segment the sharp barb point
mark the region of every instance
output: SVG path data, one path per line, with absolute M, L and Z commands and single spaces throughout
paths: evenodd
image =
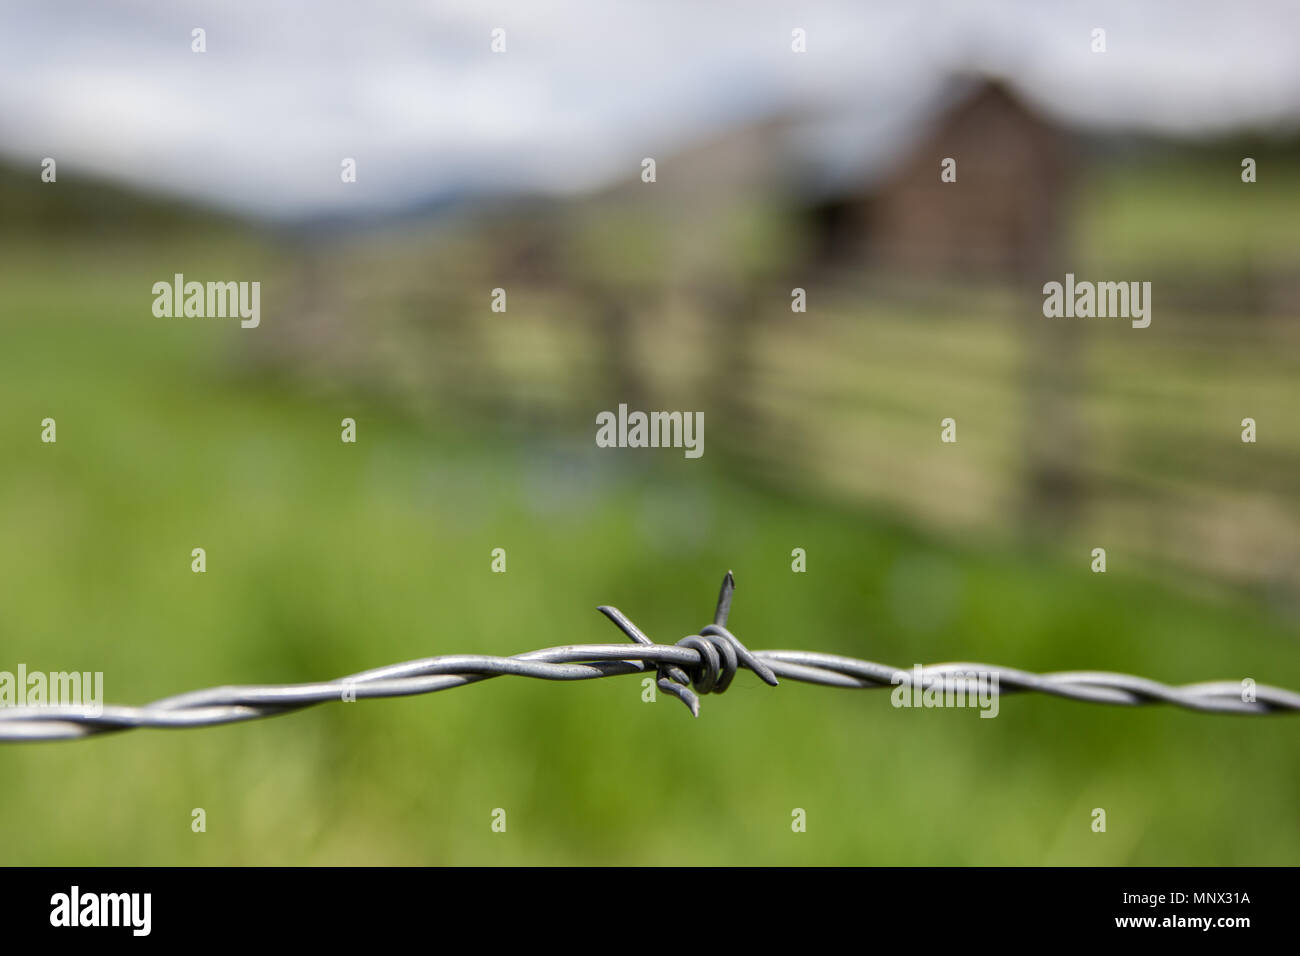
M 722 626 L 726 624 L 735 587 L 734 574 L 729 570 L 724 577 L 720 590 L 713 622 L 716 625 Z

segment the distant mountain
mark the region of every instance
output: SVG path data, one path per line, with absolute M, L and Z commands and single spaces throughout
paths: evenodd
M 0 162 L 0 233 L 100 236 L 145 233 L 155 236 L 172 232 L 242 228 L 245 224 L 231 213 L 178 200 L 163 198 L 98 177 L 86 177 L 73 168 L 58 166 L 56 182 L 43 182 L 40 165 L 20 166 L 12 162 Z

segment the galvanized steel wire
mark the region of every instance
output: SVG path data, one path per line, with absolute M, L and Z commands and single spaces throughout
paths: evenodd
M 784 679 L 825 686 L 867 690 L 916 685 L 917 680 L 943 691 L 962 692 L 972 674 L 995 679 L 995 695 L 1034 692 L 1086 702 L 1130 706 L 1163 703 L 1203 712 L 1256 715 L 1300 711 L 1300 693 L 1267 685 L 1254 685 L 1250 695 L 1244 695 L 1242 681 L 1219 681 L 1173 686 L 1133 675 L 1098 671 L 1079 671 L 1037 674 L 1011 668 L 972 663 L 944 663 L 913 670 L 843 656 L 803 650 L 748 650 L 725 626 L 735 585 L 730 571 L 724 579 L 712 624 L 672 645 L 656 644 L 615 607 L 598 608 L 635 644 L 566 645 L 504 657 L 481 655 L 447 655 L 394 664 L 319 683 L 214 687 L 165 698 L 140 707 L 110 705 L 94 709 L 65 705 L 42 705 L 0 708 L 0 742 L 73 739 L 132 729 L 205 727 L 279 715 L 324 702 L 427 694 L 506 675 L 557 681 L 588 680 L 621 675 L 655 673 L 658 688 L 682 700 L 698 717 L 700 695 L 724 692 L 740 669 L 748 669 L 772 687 Z

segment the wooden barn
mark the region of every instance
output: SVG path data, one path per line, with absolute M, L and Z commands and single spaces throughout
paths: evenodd
M 1072 179 L 1072 152 L 1068 134 L 1029 106 L 1001 81 L 983 78 L 956 81 L 933 118 L 906 147 L 899 150 L 884 170 L 864 171 L 859 179 L 848 178 L 817 198 L 811 209 L 815 254 L 826 267 L 857 268 L 867 266 L 909 274 L 1019 278 L 1050 268 L 1059 253 Z M 955 160 L 955 182 L 941 180 L 944 160 Z

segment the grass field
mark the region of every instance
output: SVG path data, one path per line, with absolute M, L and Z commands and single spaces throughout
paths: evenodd
M 1297 626 L 1243 593 L 1194 596 L 1120 561 L 1107 573 L 959 530 L 929 537 L 892 512 L 779 493 L 702 460 L 602 452 L 584 435 L 512 440 L 488 422 L 410 416 L 367 391 L 297 385 L 240 363 L 246 332 L 233 323 L 153 319 L 148 309 L 150 283 L 174 270 L 274 278 L 277 260 L 257 244 L 7 246 L 0 354 L 0 668 L 103 670 L 108 700 L 131 704 L 206 685 L 327 679 L 383 663 L 451 652 L 509 654 L 554 644 L 620 640 L 594 606 L 616 603 L 655 638 L 671 643 L 708 622 L 720 575 L 732 567 L 739 583 L 731 628 L 752 648 L 816 648 L 899 664 L 970 659 L 1037 669 L 1124 669 L 1173 682 L 1242 677 L 1300 687 Z M 1295 864 L 1300 861 L 1296 719 L 1220 719 L 1163 708 L 1113 709 L 1033 697 L 1007 698 L 993 721 L 969 711 L 895 711 L 885 695 L 787 684 L 772 690 L 744 673 L 724 697 L 705 697 L 698 722 L 673 700 L 643 703 L 636 678 L 560 685 L 506 678 L 425 698 L 326 705 L 272 720 L 190 732 L 135 732 L 88 741 L 0 748 L 0 864 L 678 863 Z M 358 419 L 358 444 L 338 441 L 343 416 Z M 57 418 L 58 444 L 41 444 L 39 422 Z M 492 548 L 507 549 L 508 573 L 489 573 Z M 807 549 L 808 573 L 790 573 L 791 548 Z M 208 572 L 190 572 L 191 548 L 207 548 Z M 808 811 L 807 833 L 791 832 L 792 809 Z M 206 810 L 207 833 L 191 832 L 191 810 Z M 491 832 L 493 809 L 507 810 L 507 833 Z M 1107 832 L 1091 832 L 1094 807 L 1107 810 Z M 1001 360 L 994 341 L 979 360 Z

